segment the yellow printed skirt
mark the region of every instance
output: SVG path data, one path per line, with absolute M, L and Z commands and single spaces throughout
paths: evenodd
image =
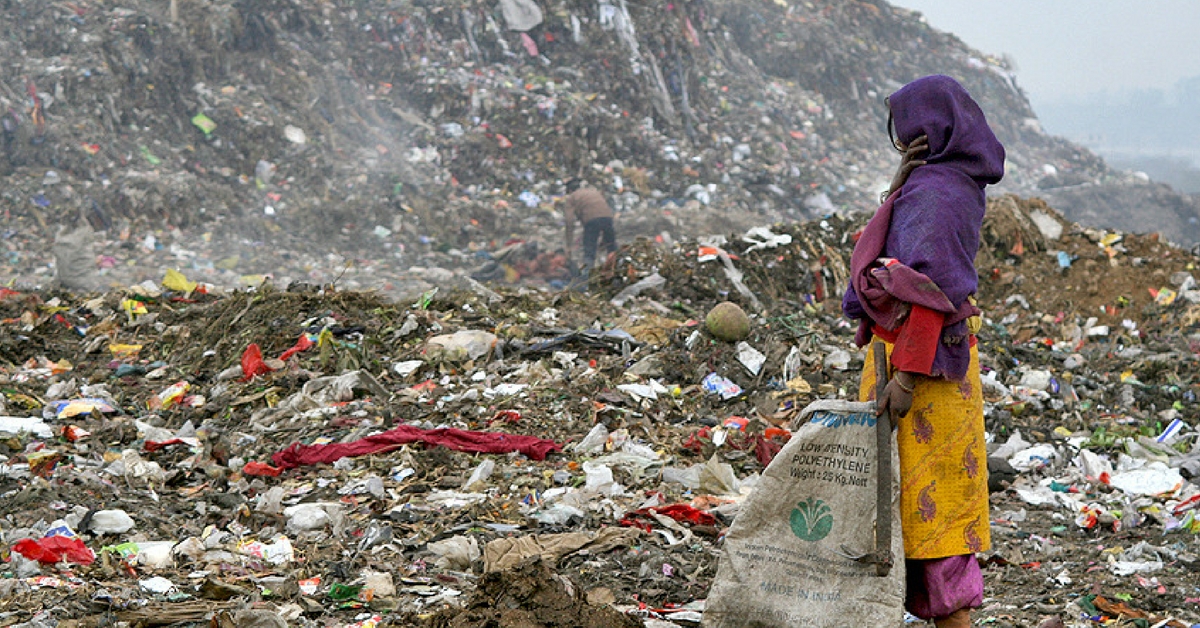
M 968 374 L 962 382 L 921 377 L 916 383 L 911 411 L 897 422 L 897 444 L 900 463 L 901 519 L 906 559 L 931 559 L 987 551 L 990 547 L 989 500 L 981 384 L 977 350 L 972 346 Z M 868 344 L 859 397 L 863 401 L 874 400 L 876 380 L 873 353 Z M 890 357 L 893 345 L 884 342 Z

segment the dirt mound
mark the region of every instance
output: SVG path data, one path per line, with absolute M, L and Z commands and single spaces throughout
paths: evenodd
M 0 497 L 9 508 L 0 525 L 4 549 L 69 528 L 96 561 L 66 569 L 14 557 L 3 565 L 10 620 L 58 619 L 236 623 L 237 612 L 250 611 L 271 625 L 330 626 L 636 625 L 637 618 L 694 626 L 719 557 L 720 532 L 789 434 L 788 423 L 810 399 L 853 397 L 862 357 L 837 306 L 857 222 L 832 218 L 710 240 L 636 243 L 592 277 L 591 293 L 514 288 L 432 291 L 401 302 L 327 285 L 205 294 L 150 283 L 93 298 L 0 288 Z M 1091 230 L 1066 221 L 1040 201 L 1004 196 L 993 200 L 978 261 L 985 324 L 977 338 L 989 386 L 985 412 L 993 447 L 1007 446 L 1019 489 L 994 496 L 994 550 L 982 557 L 993 606 L 978 611 L 982 620 L 1029 626 L 1040 613 L 1074 617 L 1118 594 L 1137 612 L 1196 621 L 1189 591 L 1195 559 L 1183 548 L 1194 533 L 1195 424 L 1200 414 L 1200 304 L 1193 254 L 1151 237 Z M 1150 456 L 1179 474 L 1177 500 L 1154 493 L 1137 497 L 1083 474 L 1075 460 L 1113 461 L 1112 478 L 1130 470 L 1124 456 Z M 753 318 L 744 344 L 718 341 L 700 323 L 709 306 L 735 299 Z M 538 554 L 552 562 L 487 574 L 487 556 L 515 563 Z
M 590 605 L 587 600 L 585 593 L 568 579 L 554 572 L 545 561 L 532 560 L 508 570 L 489 573 L 480 578 L 476 589 L 463 608 L 440 612 L 431 619 L 419 624 L 433 628 L 633 628 L 642 626 L 642 622 L 608 607 Z
M 138 0 L 115 6 L 87 0 L 66 8 L 30 0 L 15 0 L 0 9 L 10 13 L 0 51 L 17 62 L 0 72 L 0 109 L 7 109 L 4 142 L 6 241 L 21 241 L 26 249 L 46 249 L 56 227 L 87 222 L 107 234 L 109 248 L 131 246 L 151 235 L 177 234 L 183 248 L 212 244 L 225 255 L 275 249 L 261 263 L 269 273 L 291 263 L 283 251 L 335 250 L 415 264 L 422 253 L 493 251 L 512 237 L 557 242 L 560 216 L 548 203 L 568 177 L 591 177 L 621 211 L 622 239 L 668 232 L 675 238 L 871 208 L 895 165 L 882 128 L 880 97 L 904 82 L 933 71 L 953 73 L 980 99 L 1011 154 L 1006 186 L 1027 193 L 1037 189 L 1049 164 L 1061 180 L 1124 184 L 1093 155 L 1040 132 L 1005 62 L 983 55 L 884 2 L 688 2 L 639 4 L 562 0 L 543 6 L 544 21 L 526 32 L 512 30 L 491 4 L 464 0 L 432 6 L 421 3 L 183 0 L 170 4 Z M 1166 193 L 1131 193 L 1105 205 L 1068 203 L 1068 215 L 1106 225 L 1130 207 L 1164 206 L 1176 220 L 1138 225 L 1194 238 L 1192 229 L 1175 229 L 1195 214 Z M 6 260 L 15 276 L 40 260 L 28 255 Z

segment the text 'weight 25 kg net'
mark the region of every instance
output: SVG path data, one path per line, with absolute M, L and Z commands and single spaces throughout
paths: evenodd
M 897 560 L 884 577 L 871 559 L 875 554 L 878 455 L 875 404 L 823 399 L 806 407 L 799 420 L 807 419 L 765 471 L 726 536 L 718 573 L 708 598 L 702 625 L 713 628 L 803 626 L 810 628 L 856 626 L 900 626 L 903 622 L 904 560 Z M 889 447 L 892 471 L 891 522 L 899 521 L 897 479 L 899 463 L 894 447 Z M 899 525 L 890 525 L 890 556 L 902 556 L 903 548 Z

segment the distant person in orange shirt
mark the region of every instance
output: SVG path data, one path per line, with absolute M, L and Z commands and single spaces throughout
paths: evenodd
M 576 219 L 582 224 L 583 269 L 592 268 L 599 244 L 603 244 L 608 254 L 617 251 L 614 224 L 614 213 L 600 191 L 583 181 L 577 179 L 567 183 L 569 194 L 561 200 L 564 209 L 566 244 L 567 255 L 571 258 L 574 242 L 574 230 Z

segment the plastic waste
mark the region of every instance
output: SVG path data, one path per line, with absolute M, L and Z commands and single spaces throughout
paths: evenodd
M 666 467 L 662 469 L 661 478 L 663 482 L 682 484 L 685 488 L 693 490 L 699 489 L 701 485 L 700 480 L 701 470 L 704 464 L 696 464 L 686 468 L 672 467 Z
M 426 549 L 439 557 L 434 563 L 438 568 L 445 569 L 466 570 L 470 568 L 472 562 L 481 557 L 481 550 L 477 540 L 473 537 L 462 535 L 427 544 Z
M 495 462 L 490 459 L 485 459 L 474 469 L 471 475 L 462 487 L 463 491 L 479 490 L 485 487 L 487 479 L 491 476 L 495 469 Z
M 480 358 L 492 351 L 496 344 L 498 339 L 496 335 L 489 332 L 477 330 L 462 330 L 452 334 L 435 336 L 429 339 L 426 346 L 426 359 L 432 361 L 461 362 Z
M 289 538 L 285 536 L 280 536 L 267 543 L 256 541 L 247 541 L 239 544 L 238 551 L 245 555 L 262 559 L 273 565 L 282 565 L 291 562 L 295 559 L 294 550 Z
M 125 478 L 126 481 L 139 485 L 160 485 L 166 480 L 166 473 L 156 461 L 143 460 L 136 450 L 122 450 L 120 458 L 116 459 L 104 469 L 108 473 Z
M 587 461 L 582 466 L 586 476 L 584 490 L 611 496 L 624 493 L 624 487 L 615 482 L 612 470 L 608 465 L 595 461 Z
M 849 351 L 839 348 L 831 351 L 824 357 L 824 367 L 837 370 L 848 370 L 852 357 Z
M 93 412 L 112 413 L 117 410 L 108 400 L 99 398 L 81 398 L 79 399 L 60 400 L 48 404 L 44 412 L 58 419 L 66 419 Z
M 1053 377 L 1051 372 L 1046 370 L 1035 370 L 1028 370 L 1023 374 L 1020 381 L 1020 385 L 1040 391 L 1045 391 L 1049 389 Z
M 145 541 L 136 543 L 137 550 L 136 555 L 138 564 L 155 569 L 160 569 L 168 567 L 171 563 L 172 559 L 172 550 L 176 543 L 173 541 Z
M 397 363 L 393 365 L 392 369 L 398 376 L 405 377 L 415 372 L 425 364 L 424 361 L 418 360 L 410 360 Z
M 738 360 L 751 374 L 757 376 L 761 370 L 766 361 L 766 356 L 751 345 L 743 341 L 737 344 Z
M 602 451 L 609 436 L 609 429 L 602 423 L 596 423 L 591 429 L 585 437 L 573 447 L 576 453 L 585 454 L 596 453 Z
M 659 289 L 666 284 L 666 279 L 656 272 L 628 286 L 622 290 L 616 295 L 610 299 L 610 303 L 617 307 L 622 307 L 629 301 L 635 297 L 649 290 Z
M 134 520 L 123 510 L 116 509 L 114 510 L 104 510 L 96 511 L 92 516 L 88 528 L 90 532 L 101 534 L 120 534 L 128 531 L 135 526 Z
M 0 416 L 0 433 L 15 435 L 26 434 L 24 433 L 32 434 L 38 438 L 48 439 L 53 437 L 53 431 L 51 427 L 41 419 L 36 417 L 22 417 Z
M 287 519 L 287 528 L 292 531 L 298 532 L 322 529 L 330 526 L 341 527 L 344 507 L 338 503 L 307 503 L 288 507 L 284 509 L 284 514 Z
M 738 482 L 731 464 L 720 462 L 715 453 L 701 468 L 699 474 L 699 489 L 704 492 L 716 495 L 738 494 Z
M 1017 471 L 1024 472 L 1047 466 L 1058 455 L 1053 445 L 1047 443 L 1043 443 L 1017 452 L 1010 457 L 1008 461 Z
M 17 541 L 12 547 L 12 552 L 32 561 L 44 564 L 53 564 L 61 562 L 89 565 L 95 561 L 95 554 L 63 520 L 55 520 L 41 538 L 25 538 Z
M 617 389 L 630 395 L 636 400 L 653 400 L 657 399 L 657 391 L 654 386 L 646 384 L 622 384 L 617 386 Z M 667 390 L 663 388 L 664 393 Z
M 391 573 L 385 572 L 372 571 L 368 570 L 363 572 L 363 590 L 371 592 L 372 597 L 385 598 L 390 598 L 396 596 L 396 589 Z
M 566 525 L 573 518 L 583 519 L 587 514 L 578 507 L 563 503 L 557 502 L 545 508 L 528 516 L 543 525 L 556 526 Z
M 788 234 L 776 234 L 766 227 L 754 227 L 747 231 L 742 237 L 742 241 L 753 244 L 744 253 L 749 253 L 756 250 L 775 248 L 779 246 L 790 244 L 792 241 L 792 236 Z
M 265 160 L 259 160 L 256 165 L 255 170 L 255 175 L 256 181 L 260 187 L 264 186 L 270 182 L 276 173 L 276 165 L 269 161 Z
M 302 145 L 307 144 L 307 135 L 304 130 L 293 125 L 286 125 L 284 128 L 284 135 L 287 140 L 293 144 Z
M 742 393 L 742 389 L 736 384 L 730 380 L 715 373 L 709 373 L 702 381 L 702 387 L 706 392 L 720 395 L 723 400 L 728 400 L 738 396 Z
M 271 514 L 281 514 L 285 511 L 282 505 L 282 500 L 285 495 L 285 490 L 279 486 L 274 486 L 264 492 L 260 493 L 255 497 L 254 508 L 255 511 Z
M 1152 462 L 1141 468 L 1122 472 L 1113 473 L 1109 483 L 1113 486 L 1132 495 L 1168 495 L 1173 494 L 1183 486 L 1184 480 L 1179 470 L 1168 466 L 1160 462 Z

